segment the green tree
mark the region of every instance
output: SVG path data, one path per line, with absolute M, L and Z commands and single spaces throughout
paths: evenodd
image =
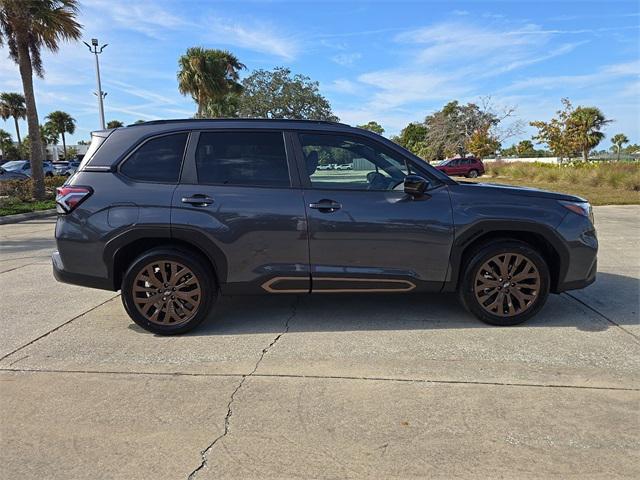
M 67 158 L 67 153 L 65 133 L 73 134 L 75 131 L 75 119 L 65 112 L 61 111 L 54 111 L 45 117 L 48 121 L 49 127 L 59 135 L 61 134 L 63 146 L 64 158 Z
M 241 100 L 241 95 L 233 92 L 220 97 L 207 103 L 204 112 L 204 116 L 210 118 L 234 118 L 238 117 Z
M 371 121 L 366 124 L 356 126 L 359 128 L 371 131 L 378 134 L 378 135 L 382 135 L 383 134 L 385 130 L 384 129 L 381 125 L 374 121 Z
M 107 129 L 112 129 L 122 127 L 124 126 L 124 123 L 118 120 L 112 120 L 108 122 L 106 126 Z
M 139 124 L 146 123 L 146 120 L 138 119 L 140 120 L 137 120 L 133 123 L 135 124 Z
M 416 155 L 425 158 L 427 150 L 426 140 L 427 129 L 425 125 L 420 123 L 410 123 L 401 131 L 399 135 L 392 138 L 394 142 L 402 146 Z
M 605 135 L 601 130 L 605 126 L 612 121 L 605 118 L 604 114 L 596 107 L 577 107 L 571 114 L 567 123 L 567 128 L 573 142 L 582 154 L 584 162 L 587 162 L 589 158 L 589 152 L 599 144 Z
M 40 135 L 44 146 L 49 145 L 58 145 L 59 141 L 59 135 L 54 125 L 48 122 L 43 125 L 40 125 Z
M 239 113 L 241 117 L 285 119 L 305 119 L 331 121 L 338 121 L 337 117 L 333 114 L 329 101 L 319 93 L 319 83 L 306 76 L 298 74 L 292 76 L 289 68 L 277 67 L 273 71 L 256 70 L 242 82 L 244 90 L 242 94 Z
M 617 153 L 617 159 L 619 162 L 622 149 L 622 146 L 627 143 L 629 143 L 629 140 L 627 136 L 621 133 L 618 133 L 611 138 L 611 141 Z
M 13 146 L 13 140 L 10 133 L 2 129 L 0 129 L 0 149 L 3 153 L 12 146 Z
M 574 157 L 578 152 L 577 142 L 569 125 L 570 118 L 574 111 L 572 104 L 568 99 L 564 98 L 561 101 L 563 106 L 549 122 L 539 121 L 530 122 L 530 125 L 538 129 L 538 133 L 532 139 L 538 143 L 546 144 L 553 153 L 561 159 Z
M 65 160 L 72 160 L 77 158 L 78 154 L 78 149 L 75 147 L 70 147 L 67 152 L 67 155 L 65 156 Z
M 424 123 L 427 130 L 425 139 L 427 146 L 427 160 L 437 160 L 456 155 L 464 156 L 467 152 L 467 144 L 474 133 L 485 128 L 490 129 L 498 124 L 500 120 L 494 113 L 482 109 L 472 102 L 461 106 L 458 101 L 451 101 L 444 106 L 442 110 L 438 111 L 431 115 L 427 116 Z
M 532 141 L 528 140 L 523 140 L 518 143 L 515 147 L 516 152 L 519 157 L 525 157 L 536 156 L 536 152 Z
M 4 92 L 0 94 L 0 117 L 5 121 L 12 117 L 14 120 L 17 139 L 18 143 L 21 144 L 21 139 L 18 119 L 26 119 L 26 109 L 24 96 L 18 93 L 12 92 Z
M 495 153 L 500 147 L 500 143 L 490 132 L 490 125 L 484 125 L 473 132 L 466 142 L 465 149 L 481 159 L 488 155 Z
M 241 94 L 242 86 L 238 83 L 239 77 L 238 71 L 246 67 L 229 51 L 206 49 L 199 47 L 192 47 L 187 50 L 186 54 L 179 58 L 178 87 L 181 94 L 191 96 L 198 106 L 197 117 L 201 118 L 205 116 L 205 111 L 210 104 L 218 102 L 230 94 Z
M 0 47 L 6 42 L 10 57 L 18 65 L 22 82 L 25 100 L 29 137 L 34 147 L 31 152 L 31 163 L 33 175 L 33 196 L 38 199 L 43 199 L 45 195 L 42 148 L 39 129 L 39 123 L 33 84 L 33 73 L 42 78 L 44 74 L 40 51 L 43 47 L 56 53 L 61 41 L 79 39 L 81 35 L 81 26 L 76 20 L 78 9 L 78 0 L 0 0 Z

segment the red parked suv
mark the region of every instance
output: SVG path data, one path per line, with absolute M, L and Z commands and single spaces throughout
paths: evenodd
M 485 171 L 484 165 L 480 159 L 473 157 L 467 157 L 465 158 L 457 158 L 445 160 L 436 166 L 437 169 L 451 176 L 463 176 L 473 178 L 483 175 Z

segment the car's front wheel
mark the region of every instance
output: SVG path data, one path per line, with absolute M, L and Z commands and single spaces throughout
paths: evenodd
M 464 306 L 481 320 L 489 324 L 505 326 L 519 324 L 534 316 L 544 305 L 548 296 L 550 280 L 549 270 L 546 261 L 537 251 L 525 243 L 513 240 L 503 240 L 486 245 L 473 253 L 463 270 L 459 295 Z
M 193 253 L 170 248 L 157 248 L 142 254 L 129 266 L 123 278 L 121 296 L 125 309 L 133 321 L 144 329 L 157 334 L 168 335 L 184 333 L 196 327 L 207 317 L 215 301 L 216 295 L 215 281 L 205 259 Z

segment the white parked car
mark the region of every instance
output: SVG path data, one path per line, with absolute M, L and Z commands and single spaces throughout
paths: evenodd
M 332 170 L 334 169 L 333 165 L 329 164 L 330 165 L 318 165 L 317 170 Z
M 353 169 L 353 165 L 351 164 L 342 164 L 336 166 L 336 170 L 351 170 Z

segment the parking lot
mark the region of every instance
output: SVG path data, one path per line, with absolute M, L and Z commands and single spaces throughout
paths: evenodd
M 465 312 L 452 295 L 316 296 L 237 297 L 221 299 L 214 317 L 190 335 L 162 338 L 141 330 L 128 319 L 116 293 L 58 284 L 52 277 L 49 256 L 54 247 L 54 218 L 0 226 L 0 285 L 2 296 L 0 359 L 0 477 L 4 478 L 313 478 L 640 478 L 640 247 L 640 206 L 597 207 L 595 211 L 601 247 L 598 281 L 587 289 L 552 297 L 539 316 L 520 327 L 489 327 Z

